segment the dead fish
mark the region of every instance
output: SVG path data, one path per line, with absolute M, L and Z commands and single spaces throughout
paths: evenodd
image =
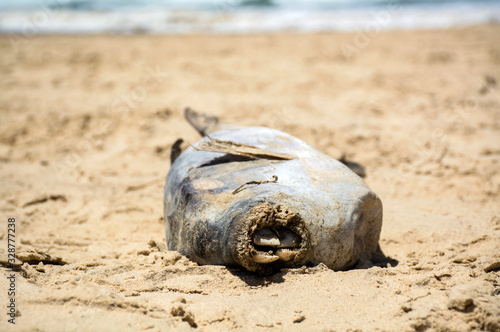
M 172 147 L 172 164 L 165 184 L 164 208 L 168 249 L 176 251 L 201 264 L 240 266 L 248 270 L 263 273 L 273 273 L 281 268 L 323 263 L 333 270 L 344 270 L 350 268 L 360 259 L 370 260 L 377 250 L 382 224 L 382 204 L 380 199 L 365 183 L 361 178 L 342 163 L 320 152 L 305 142 L 286 133 L 269 128 L 233 126 L 220 123 L 218 118 L 205 115 L 186 109 L 185 117 L 204 137 L 182 152 L 182 140 L 178 140 Z

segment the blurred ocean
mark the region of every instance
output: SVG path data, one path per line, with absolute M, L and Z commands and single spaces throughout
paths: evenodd
M 500 0 L 455 1 L 405 0 L 397 1 L 375 0 L 125 0 L 0 0 L 0 33 L 36 34 L 67 33 L 115 33 L 126 34 L 133 33 L 170 34 L 193 33 L 243 33 L 285 31 L 375 31 L 387 29 L 414 29 L 441 28 L 500 22 Z

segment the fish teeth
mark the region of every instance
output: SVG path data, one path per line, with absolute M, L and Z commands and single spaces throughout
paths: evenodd
M 301 240 L 301 239 L 298 235 L 291 231 L 285 228 L 278 229 L 279 233 L 279 241 L 280 243 L 278 247 L 281 248 L 295 248 L 299 247 Z
M 277 260 L 288 261 L 293 260 L 297 253 L 295 249 L 299 247 L 300 245 L 301 238 L 291 230 L 284 228 L 279 228 L 276 233 L 268 227 L 266 227 L 256 231 L 253 236 L 253 241 L 254 245 L 261 246 L 274 247 L 275 249 L 267 251 L 269 252 L 259 251 L 255 252 L 252 257 L 254 262 L 264 264 L 271 263 Z
M 284 249 L 279 249 L 276 251 L 276 255 L 282 260 L 285 261 L 289 261 L 293 259 L 295 257 L 296 253 L 294 250 L 283 248 Z
M 253 241 L 255 245 L 262 246 L 269 246 L 276 247 L 280 246 L 280 240 L 277 235 L 268 228 L 263 228 L 261 229 L 256 231 L 253 236 Z
M 264 264 L 269 263 L 271 263 L 281 258 L 275 255 L 258 251 L 252 255 L 253 261 L 256 263 Z

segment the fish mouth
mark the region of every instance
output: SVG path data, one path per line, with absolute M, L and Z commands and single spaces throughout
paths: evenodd
M 236 263 L 253 272 L 272 273 L 283 267 L 301 266 L 307 259 L 311 246 L 310 233 L 307 229 L 303 220 L 298 213 L 292 211 L 282 205 L 274 206 L 267 202 L 261 202 L 237 218 L 235 227 L 236 233 L 231 236 L 233 244 L 229 246 L 236 249 L 233 253 L 233 258 Z

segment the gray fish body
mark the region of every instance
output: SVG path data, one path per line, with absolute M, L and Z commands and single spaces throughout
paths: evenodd
M 371 191 L 361 178 L 340 162 L 318 151 L 303 141 L 283 132 L 263 127 L 232 127 L 226 130 L 217 131 L 202 139 L 182 153 L 174 162 L 167 177 L 164 202 L 168 250 L 175 250 L 202 264 L 240 265 L 250 271 L 269 272 L 280 268 L 323 263 L 333 270 L 343 270 L 352 266 L 361 258 L 370 259 L 377 249 L 382 223 L 382 203 L 375 193 Z M 289 229 L 300 238 L 300 244 L 286 260 L 281 259 L 267 264 L 256 263 L 255 256 L 271 248 L 255 246 L 252 240 L 255 232 L 265 227 L 275 230 Z M 222 153 L 196 150 L 212 139 L 241 143 L 271 152 L 290 155 L 296 158 L 288 160 L 265 158 L 254 159 Z

